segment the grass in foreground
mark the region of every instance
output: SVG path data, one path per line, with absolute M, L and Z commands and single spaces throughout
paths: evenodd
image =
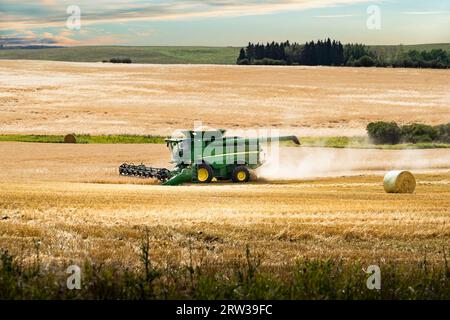
M 81 269 L 82 282 L 79 290 L 67 290 L 67 275 L 56 267 L 45 268 L 41 264 L 37 250 L 34 264 L 26 266 L 22 261 L 5 250 L 0 254 L 0 299 L 7 299 L 450 299 L 450 287 L 448 283 L 450 274 L 445 256 L 442 265 L 427 265 L 426 260 L 415 264 L 380 263 L 381 277 L 381 289 L 367 289 L 367 282 L 369 275 L 365 273 L 363 264 L 357 262 L 347 263 L 339 259 L 317 260 L 298 260 L 296 264 L 273 270 L 269 267 L 263 267 L 260 257 L 251 253 L 248 245 L 244 254 L 227 263 L 222 264 L 203 262 L 196 264 L 191 259 L 183 265 L 168 265 L 160 267 L 153 264 L 150 253 L 150 243 L 147 237 L 142 243 L 140 250 L 141 267 L 136 270 L 123 269 L 113 265 L 95 264 L 86 260 Z

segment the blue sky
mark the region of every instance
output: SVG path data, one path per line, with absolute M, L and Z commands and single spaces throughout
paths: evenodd
M 345 42 L 360 42 L 368 44 L 406 44 L 450 42 L 450 0 L 413 1 L 397 0 L 375 1 L 353 0 L 265 0 L 261 1 L 253 0 L 240 1 L 232 0 L 170 0 L 166 1 L 84 0 L 0 0 L 0 44 L 9 45 L 41 44 L 56 45 L 194 45 L 217 46 L 241 46 L 249 42 L 283 41 L 287 40 L 301 42 L 328 37 Z M 66 10 L 71 4 L 80 7 L 81 28 L 72 30 L 67 27 L 66 22 L 70 15 Z M 368 7 L 374 5 L 379 8 L 380 28 L 369 29 L 366 23 L 372 14 L 367 12 Z

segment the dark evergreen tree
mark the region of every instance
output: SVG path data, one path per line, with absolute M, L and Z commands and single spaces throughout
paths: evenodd
M 255 48 L 253 44 L 251 43 L 249 43 L 246 49 L 246 55 L 250 63 L 252 63 L 255 58 Z
M 255 59 L 260 60 L 264 58 L 265 56 L 265 46 L 262 44 L 257 43 L 255 47 Z
M 245 60 L 245 59 L 249 60 L 248 59 L 246 52 L 242 47 L 240 50 L 239 56 L 237 60 L 238 65 L 240 63 L 238 62 Z

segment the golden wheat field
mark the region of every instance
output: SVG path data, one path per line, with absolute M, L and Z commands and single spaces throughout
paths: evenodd
M 168 134 L 177 129 L 192 128 L 196 119 L 215 128 L 238 129 L 278 128 L 290 134 L 307 135 L 349 135 L 364 134 L 364 129 L 368 122 L 375 120 L 396 121 L 400 123 L 421 122 L 432 124 L 446 123 L 450 121 L 450 74 L 448 70 L 372 68 L 295 67 L 184 65 L 116 65 L 96 63 L 80 63 L 37 61 L 1 60 L 0 65 L 0 133 L 63 134 L 70 132 L 96 134 Z
M 295 159 L 305 166 L 316 164 L 319 156 L 335 159 L 334 165 L 322 163 L 328 169 L 326 173 L 316 168 L 321 178 L 303 176 L 278 179 L 267 173 L 267 177 L 257 182 L 241 185 L 229 183 L 195 184 L 173 187 L 157 185 L 154 181 L 117 176 L 117 165 L 124 161 L 133 160 L 166 167 L 168 156 L 165 145 L 76 145 L 3 142 L 0 146 L 0 246 L 34 262 L 35 242 L 40 241 L 40 256 L 43 262 L 65 264 L 86 259 L 132 267 L 139 263 L 139 246 L 144 231 L 147 227 L 151 234 L 152 259 L 162 265 L 185 262 L 193 255 L 195 260 L 226 261 L 244 252 L 246 245 L 262 255 L 265 263 L 274 266 L 289 264 L 302 257 L 320 258 L 341 257 L 347 260 L 379 261 L 412 260 L 442 261 L 443 251 L 450 243 L 450 153 L 445 150 L 409 150 L 407 154 L 398 150 L 346 150 L 319 148 L 281 148 L 282 165 L 287 166 Z M 406 166 L 419 157 L 423 159 L 414 166 L 418 184 L 414 194 L 386 194 L 383 189 L 381 172 L 393 166 Z M 301 168 L 290 167 L 293 176 Z M 349 159 L 355 159 L 354 166 L 348 167 Z M 316 161 L 309 159 L 311 153 Z

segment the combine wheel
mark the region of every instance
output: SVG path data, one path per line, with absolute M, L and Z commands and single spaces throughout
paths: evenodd
M 213 177 L 213 170 L 210 165 L 204 163 L 197 166 L 197 178 L 198 182 L 203 183 L 210 183 Z
M 231 177 L 233 182 L 238 183 L 248 182 L 250 178 L 250 173 L 248 169 L 245 166 L 241 165 L 242 166 L 238 166 L 233 170 L 232 175 Z

